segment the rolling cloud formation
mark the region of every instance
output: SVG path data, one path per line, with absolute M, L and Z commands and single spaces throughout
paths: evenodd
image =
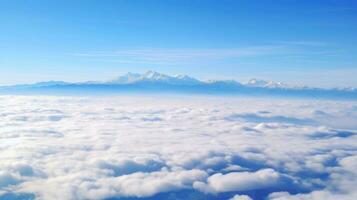
M 352 101 L 304 100 L 257 98 L 189 97 L 170 97 L 165 98 L 149 97 L 80 97 L 0 96 L 0 198 L 17 199 L 129 199 L 223 199 L 239 200 L 266 199 L 273 200 L 290 199 L 294 200 L 311 199 L 340 199 L 351 200 L 357 198 L 357 103 Z

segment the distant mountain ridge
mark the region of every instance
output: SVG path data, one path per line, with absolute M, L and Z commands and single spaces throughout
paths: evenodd
M 194 78 L 190 77 L 186 75 L 181 75 L 171 76 L 153 71 L 149 71 L 143 74 L 135 73 L 130 73 L 130 72 L 125 75 L 119 77 L 106 83 L 119 84 L 123 84 L 142 83 L 149 82 L 154 83 L 152 82 L 163 83 L 171 84 L 184 85 L 190 85 L 199 84 L 202 82 Z
M 251 79 L 244 85 L 251 87 L 257 87 L 274 88 L 291 88 L 291 87 L 284 83 L 280 82 L 268 81 L 255 79 Z
M 246 83 L 243 84 L 233 80 L 216 80 L 202 81 L 187 75 L 179 75 L 171 76 L 153 71 L 150 70 L 145 73 L 141 74 L 137 73 L 132 73 L 130 72 L 124 75 L 120 76 L 115 79 L 102 83 L 121 84 L 125 84 L 142 83 L 149 82 L 153 83 L 155 82 L 160 83 L 164 83 L 178 85 L 190 85 L 203 84 L 222 83 L 240 85 L 244 85 L 250 87 L 254 87 L 277 88 L 293 88 L 284 83 L 280 82 L 268 81 L 255 79 L 251 79 Z
M 277 82 L 254 79 L 249 80 L 247 83 L 242 83 L 232 80 L 218 80 L 202 81 L 186 75 L 178 75 L 172 76 L 152 71 L 141 74 L 137 73 L 128 73 L 111 80 L 102 82 L 94 81 L 90 81 L 77 83 L 73 83 L 60 81 L 53 81 L 41 82 L 33 84 L 28 84 L 9 86 L 4 86 L 0 87 L 0 94 L 29 94 L 33 93 L 40 94 L 99 94 L 103 93 L 108 94 L 124 93 L 128 92 L 133 93 L 179 93 L 200 94 L 223 95 L 254 95 L 299 97 L 318 98 L 357 99 L 357 90 L 353 88 L 337 89 L 339 88 L 328 89 L 304 87 L 292 86 L 281 82 Z

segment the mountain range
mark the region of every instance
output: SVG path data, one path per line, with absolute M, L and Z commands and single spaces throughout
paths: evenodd
M 282 82 L 278 82 L 252 79 L 245 83 L 240 83 L 233 80 L 216 80 L 202 81 L 186 75 L 179 75 L 171 76 L 153 71 L 149 71 L 143 74 L 135 73 L 128 73 L 111 80 L 102 82 L 96 81 L 90 81 L 77 83 L 73 83 L 60 81 L 53 81 L 41 82 L 33 84 L 28 84 L 8 86 L 0 86 L 0 94 L 78 94 L 106 94 L 129 93 L 179 93 L 200 94 L 223 95 L 239 95 L 270 96 L 304 97 L 313 98 L 357 99 L 357 90 L 353 88 L 333 88 L 329 89 L 306 87 L 291 86 Z

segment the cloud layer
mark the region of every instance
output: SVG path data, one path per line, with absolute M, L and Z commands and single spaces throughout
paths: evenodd
M 273 200 L 290 199 L 357 199 L 355 187 L 357 178 L 357 102 L 326 101 L 207 97 L 104 97 L 100 98 L 88 97 L 42 97 L 0 96 L 0 199 L 22 199 L 26 198 L 49 199 L 122 199 L 129 198 L 152 199 L 262 199 L 267 198 Z

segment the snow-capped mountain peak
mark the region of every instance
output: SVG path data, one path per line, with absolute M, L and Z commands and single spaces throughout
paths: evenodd
M 268 81 L 256 79 L 250 79 L 245 85 L 249 87 L 255 87 L 272 88 L 287 88 L 290 87 L 286 84 L 281 82 Z
M 134 73 L 127 73 L 126 75 L 120 76 L 117 78 L 108 82 L 108 83 L 115 84 L 128 84 L 144 82 L 157 83 L 162 83 L 162 82 L 170 84 L 179 84 L 183 85 L 198 84 L 200 83 L 200 81 L 196 79 L 186 75 L 181 75 L 171 76 L 153 71 L 150 70 L 142 74 Z
M 142 80 L 161 81 L 170 79 L 170 76 L 160 73 L 159 73 L 155 71 L 150 71 L 152 70 L 148 71 L 142 75 L 141 74 L 141 78 Z
M 136 73 L 132 73 L 130 72 L 125 75 L 117 77 L 117 78 L 110 81 L 108 81 L 108 83 L 115 84 L 125 84 L 134 82 L 138 80 L 141 76 L 141 74 Z
M 198 84 L 202 82 L 200 81 L 199 80 L 189 76 L 185 75 L 174 75 L 176 76 L 172 77 L 179 81 L 184 82 L 187 84 Z
M 289 86 L 287 84 L 280 82 L 269 81 L 265 86 L 265 87 L 272 88 L 288 88 Z
M 245 85 L 253 87 L 265 87 L 268 83 L 267 81 L 263 80 L 254 79 L 250 79 Z

